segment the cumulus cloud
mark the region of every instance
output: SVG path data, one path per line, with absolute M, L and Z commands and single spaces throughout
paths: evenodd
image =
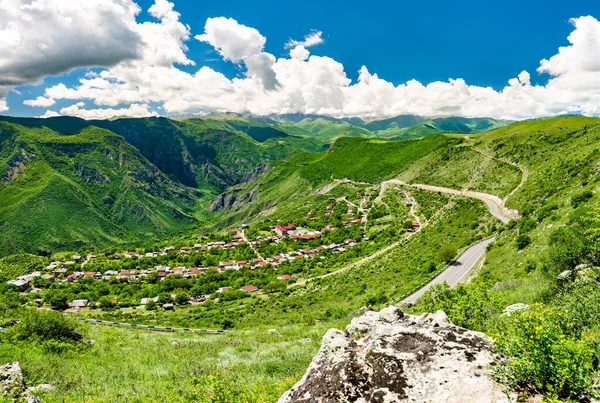
M 208 18 L 203 33 L 194 37 L 198 40 L 210 44 L 223 59 L 236 64 L 244 74 L 231 79 L 205 65 L 192 72 L 184 71 L 178 66 L 195 64 L 188 58 L 186 43 L 191 38 L 191 28 L 181 23 L 172 3 L 165 0 L 156 0 L 148 11 L 155 21 L 125 24 L 135 37 L 135 56 L 127 57 L 113 65 L 99 64 L 102 69 L 82 75 L 76 85 L 59 84 L 46 89 L 43 100 L 30 100 L 36 102 L 63 99 L 92 102 L 96 107 L 88 109 L 84 105 L 76 104 L 58 111 L 48 111 L 44 116 L 69 114 L 86 118 L 100 118 L 118 115 L 147 116 L 155 113 L 149 105 L 156 104 L 164 114 L 227 111 L 264 115 L 274 113 L 301 113 L 340 116 L 383 117 L 401 114 L 480 116 L 517 119 L 568 113 L 600 114 L 600 22 L 591 16 L 571 20 L 574 28 L 568 38 L 570 45 L 558 49 L 557 54 L 541 61 L 538 72 L 546 78 L 545 85 L 532 85 L 530 72 L 524 71 L 510 79 L 502 90 L 471 85 L 460 77 L 424 84 L 414 80 L 395 85 L 363 66 L 355 83 L 349 79 L 342 64 L 327 56 L 312 55 L 307 48 L 323 42 L 321 31 L 313 31 L 301 41 L 290 40 L 285 46 L 290 49 L 289 57 L 277 57 L 265 51 L 266 39 L 258 30 L 241 24 L 230 18 Z M 110 0 L 125 10 L 126 0 Z M 130 12 L 135 17 L 138 10 L 134 7 Z M 0 110 L 8 106 L 0 100 Z
M 0 112 L 4 112 L 8 110 L 9 110 L 7 103 L 5 100 L 1 100 L 0 98 Z
M 74 1 L 38 0 L 2 0 L 0 4 L 0 97 L 4 97 L 7 91 L 14 86 L 37 82 L 47 75 L 57 75 L 78 67 L 91 66 L 113 66 L 120 62 L 137 57 L 141 40 L 140 36 L 136 31 L 136 16 L 140 10 L 136 3 L 130 0 L 96 0 Z
M 217 18 L 209 18 L 206 22 L 204 29 L 204 34 L 194 37 L 199 41 L 207 43 L 214 47 L 219 54 L 226 60 L 234 62 L 239 62 L 245 57 L 253 56 L 262 52 L 266 42 L 266 38 L 256 29 L 240 24 L 232 18 L 219 17 Z
M 49 107 L 55 104 L 55 100 L 51 98 L 46 98 L 42 96 L 39 96 L 35 99 L 25 100 L 22 104 L 34 107 Z
M 85 109 L 85 103 L 80 102 L 73 105 L 61 109 L 60 113 L 50 110 L 46 111 L 42 118 L 54 117 L 63 115 L 74 116 L 86 119 L 107 119 L 120 116 L 139 117 L 158 116 L 157 112 L 152 112 L 147 104 L 133 104 L 126 108 L 115 109 L 111 108 Z

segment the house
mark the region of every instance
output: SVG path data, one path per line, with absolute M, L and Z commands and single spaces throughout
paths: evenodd
M 158 278 L 162 279 L 166 278 L 167 274 L 167 272 L 165 271 L 158 271 L 157 274 Z
M 69 305 L 70 308 L 84 308 L 90 303 L 88 302 L 90 301 L 81 299 L 82 300 L 73 300 Z
M 40 277 L 45 280 L 51 281 L 55 279 L 55 276 L 50 274 L 45 274 Z
M 250 228 L 249 227 L 249 225 L 247 224 L 242 224 L 241 227 L 242 230 Z
M 168 304 L 164 304 L 163 307 L 166 310 L 173 310 L 174 308 L 174 304 L 170 303 L 166 303 Z
M 168 253 L 174 251 L 175 249 L 175 247 L 173 246 L 168 246 L 170 247 L 166 247 L 164 250 L 164 252 Z
M 27 288 L 30 282 L 24 279 L 15 279 L 17 280 L 13 280 L 7 281 L 7 284 L 10 284 L 22 289 Z
M 418 228 L 420 227 L 420 223 L 415 221 L 413 222 L 412 223 L 412 227 L 414 228 Z
M 73 260 L 78 261 L 82 258 L 81 257 L 80 255 L 73 255 L 72 258 Z
M 63 275 L 65 275 L 67 273 L 67 269 L 61 268 L 59 269 L 54 270 L 54 275 L 58 277 L 58 276 Z
M 84 272 L 84 277 L 95 277 L 96 273 L 97 272 Z
M 72 282 L 74 281 L 79 277 L 77 273 L 74 273 L 67 276 L 67 281 Z
M 291 231 L 296 229 L 296 226 L 293 224 L 291 224 L 284 226 L 278 224 L 274 227 L 273 228 L 278 235 L 282 237 L 286 235 Z
M 277 277 L 278 280 L 289 281 L 291 279 L 291 275 L 287 274 L 283 274 L 285 275 L 281 275 Z
M 252 285 L 247 285 L 243 287 L 239 290 L 246 292 L 255 292 L 259 290 L 256 286 Z
M 119 275 L 120 278 L 129 278 L 131 274 L 129 270 L 122 270 Z
M 216 291 L 219 293 L 227 292 L 228 291 L 232 290 L 232 288 L 230 287 L 221 287 Z
M 151 301 L 156 302 L 158 301 L 158 297 L 153 297 L 155 298 L 142 298 L 140 304 L 141 305 L 145 305 L 149 302 Z

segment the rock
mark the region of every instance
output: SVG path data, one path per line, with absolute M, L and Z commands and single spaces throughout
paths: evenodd
M 509 316 L 515 312 L 525 309 L 529 308 L 529 305 L 522 303 L 518 303 L 507 306 L 504 310 L 503 313 L 508 316 Z
M 25 384 L 20 366 L 18 362 L 10 363 L 0 366 L 0 397 L 8 400 L 9 401 L 29 403 L 41 403 L 40 399 L 32 394 Z
M 323 338 L 321 348 L 302 379 L 279 399 L 279 403 L 334 403 L 355 402 L 359 403 L 414 402 L 493 402 L 497 403 L 510 401 L 490 376 L 490 367 L 497 358 L 492 351 L 491 340 L 481 333 L 471 331 L 452 325 L 443 312 L 418 316 L 407 315 L 394 306 L 378 312 L 368 312 L 362 317 L 354 318 L 344 331 L 330 329 Z
M 32 392 L 40 391 L 45 392 L 49 392 L 54 390 L 55 389 L 53 385 L 49 384 L 40 384 L 36 386 L 28 389 Z

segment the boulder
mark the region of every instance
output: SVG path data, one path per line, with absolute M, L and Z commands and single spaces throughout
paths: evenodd
M 5 364 L 0 366 L 0 397 L 9 401 L 28 403 L 41 403 L 41 401 L 38 397 L 34 396 L 25 383 L 23 377 L 22 371 L 18 362 Z
M 467 330 L 451 324 L 443 312 L 418 316 L 407 315 L 394 306 L 378 312 L 369 312 L 358 318 L 354 318 L 344 331 L 330 329 L 323 338 L 321 348 L 302 379 L 279 399 L 279 403 L 332 403 L 355 402 L 360 403 L 409 402 L 453 402 L 457 403 L 476 402 L 497 403 L 510 401 L 490 376 L 490 368 L 499 357 L 494 354 L 490 339 L 480 333 Z

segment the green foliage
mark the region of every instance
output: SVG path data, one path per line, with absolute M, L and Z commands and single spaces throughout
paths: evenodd
M 523 389 L 530 393 L 533 391 L 562 399 L 577 399 L 591 390 L 593 376 L 598 369 L 598 361 L 600 357 L 600 337 L 594 332 L 583 334 L 577 329 L 572 321 L 574 313 L 558 308 L 553 309 L 536 303 L 536 305 L 504 317 L 499 322 L 497 330 L 496 347 L 502 353 L 512 358 L 497 369 L 496 373 L 503 382 L 516 389 Z
M 158 304 L 153 300 L 148 300 L 145 306 L 145 309 L 148 311 L 153 311 L 157 309 L 158 308 Z
M 454 260 L 458 253 L 458 252 L 457 248 L 453 246 L 448 244 L 444 244 L 439 250 L 437 254 L 437 261 L 440 263 L 448 263 Z
M 11 328 L 11 333 L 16 339 L 22 340 L 68 342 L 75 342 L 81 340 L 82 336 L 79 332 L 79 329 L 75 321 L 60 313 L 51 311 L 42 311 L 35 309 L 26 309 L 20 316 L 20 323 Z
M 61 291 L 53 291 L 55 292 L 50 292 L 46 294 L 45 299 L 48 304 L 53 308 L 59 310 L 64 310 L 68 308 L 68 295 Z
M 585 202 L 589 199 L 593 197 L 593 193 L 591 191 L 587 190 L 587 191 L 580 192 L 575 194 L 571 197 L 571 204 L 573 208 L 576 208 L 581 204 Z
M 518 250 L 521 250 L 525 248 L 529 245 L 530 245 L 532 241 L 530 236 L 525 234 L 520 234 L 522 235 L 518 235 L 515 239 L 515 243 Z

